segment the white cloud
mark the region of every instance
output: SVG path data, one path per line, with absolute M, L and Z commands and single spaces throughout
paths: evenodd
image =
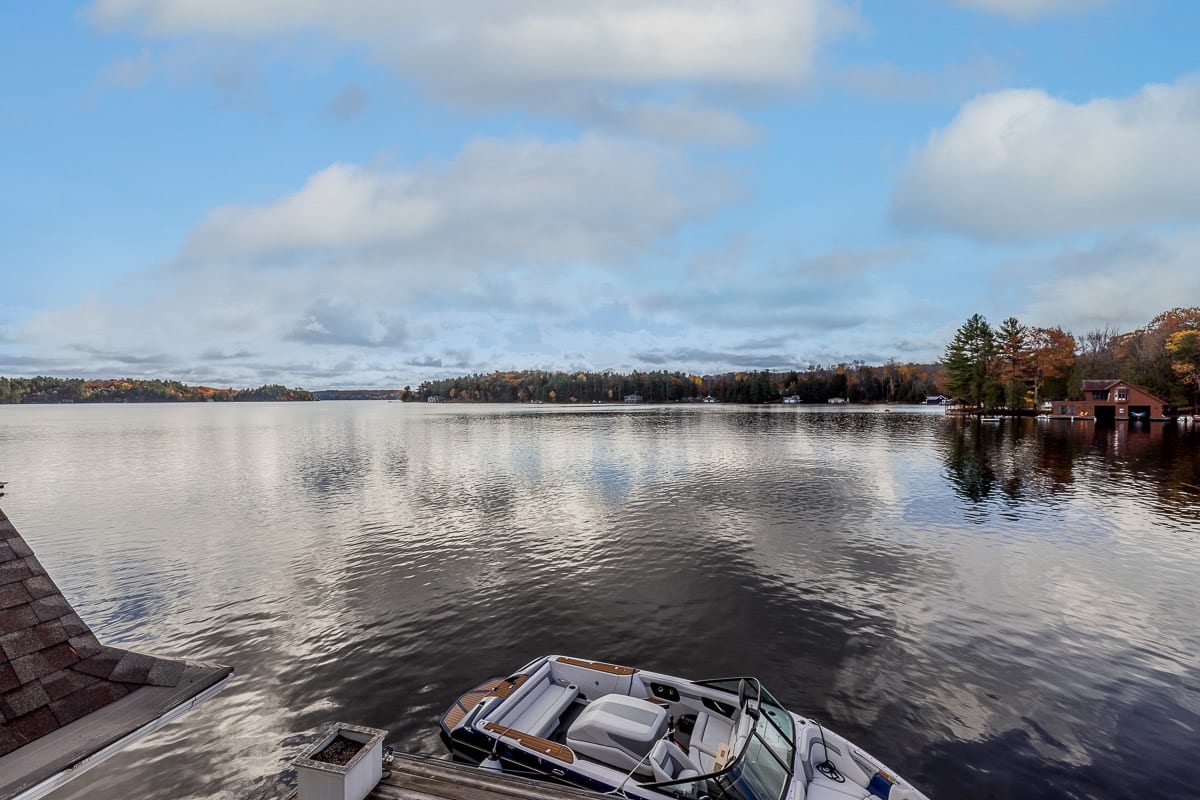
M 691 0 L 508 0 L 482 3 L 472 0 L 344 0 L 338 3 L 292 0 L 95 0 L 86 13 L 98 28 L 108 31 L 133 31 L 185 52 L 198 45 L 250 50 L 249 45 L 270 40 L 323 41 L 366 52 L 446 102 L 475 111 L 522 109 L 554 119 L 570 118 L 599 129 L 661 140 L 737 146 L 753 139 L 756 133 L 738 114 L 712 107 L 701 95 L 720 96 L 725 104 L 738 95 L 799 87 L 812 78 L 815 55 L 823 42 L 858 24 L 858 17 L 848 0 L 757 0 L 753 2 L 695 2 Z M 138 59 L 123 59 L 112 66 L 104 81 L 115 86 L 146 81 L 146 70 L 180 58 L 144 52 Z
M 1020 21 L 1028 21 L 1052 15 L 1077 13 L 1094 9 L 1107 4 L 1108 0 L 952 0 L 953 4 L 963 7 L 1008 17 Z
M 1146 324 L 1156 315 L 1170 308 L 1196 304 L 1200 291 L 1200 230 L 1169 235 L 1145 236 L 1114 241 L 1085 250 L 1069 251 L 1025 265 L 1024 271 L 1031 282 L 1029 289 L 1030 302 L 1020 319 L 1039 325 L 1058 325 L 1077 333 L 1110 325 L 1119 330 L 1131 330 Z
M 734 195 L 731 185 L 716 175 L 692 175 L 680 159 L 662 148 L 591 136 L 571 141 L 478 139 L 467 145 L 449 165 L 428 164 L 409 171 L 390 171 L 377 167 L 337 163 L 313 175 L 299 191 L 270 204 L 228 206 L 215 210 L 188 240 L 183 253 L 186 262 L 288 259 L 353 255 L 398 263 L 472 268 L 493 263 L 512 265 L 603 263 L 631 258 L 690 219 L 711 211 Z
M 758 138 L 760 132 L 738 114 L 696 100 L 682 100 L 670 102 L 652 101 L 629 101 L 597 94 L 566 90 L 528 98 L 525 104 L 533 112 L 547 117 L 579 120 L 593 129 L 669 143 L 690 142 L 720 146 L 735 146 L 747 144 Z
M 33 316 L 12 329 L 10 346 L 0 349 L 0 366 L 24 372 L 27 357 L 66 373 L 86 375 L 168 375 L 226 385 L 278 380 L 312 386 L 391 383 L 401 373 L 406 383 L 454 369 L 491 368 L 495 359 L 527 363 L 561 353 L 575 321 L 660 279 L 660 268 L 677 262 L 670 243 L 675 232 L 728 200 L 735 188 L 724 175 L 690 172 L 687 162 L 665 148 L 586 135 L 578 140 L 475 140 L 449 162 L 432 162 L 395 170 L 378 165 L 334 164 L 310 177 L 297 191 L 266 203 L 231 205 L 213 210 L 181 245 L 177 258 L 82 304 Z M 562 325 L 563 335 L 528 338 L 529 328 Z M 600 363 L 617 356 L 610 341 L 589 355 Z
M 326 34 L 348 43 L 369 45 L 377 56 L 435 80 L 492 85 L 601 82 L 638 84 L 673 81 L 758 85 L 794 82 L 806 76 L 819 43 L 826 33 L 854 23 L 853 11 L 833 0 L 761 0 L 757 2 L 699 3 L 689 0 L 515 0 L 481 3 L 474 0 L 344 0 L 338 3 L 293 0 L 95 0 L 88 13 L 101 29 L 135 29 L 149 36 L 166 38 L 199 35 L 250 39 L 313 33 Z
M 432 376 L 511 368 L 678 368 L 707 371 L 845 361 L 926 358 L 937 354 L 943 341 L 930 336 L 927 303 L 905 288 L 903 278 L 889 273 L 911 260 L 911 252 L 889 249 L 817 254 L 775 271 L 742 264 L 697 283 L 681 256 L 667 247 L 650 262 L 611 267 L 589 265 L 492 270 L 465 262 L 454 269 L 437 269 L 399 254 L 364 268 L 351 252 L 300 267 L 248 267 L 262 256 L 240 251 L 139 277 L 143 296 L 132 298 L 127 286 L 115 286 L 109 296 L 37 317 L 19 328 L 14 353 L 38 356 L 35 367 L 0 354 L 0 366 L 17 372 L 54 367 L 60 374 L 169 376 L 223 385 L 256 384 L 269 380 L 317 388 L 351 385 L 405 385 Z M 221 263 L 236 255 L 242 267 L 226 271 Z
M 1054 98 L 1039 90 L 1010 90 L 984 95 L 966 103 L 948 127 L 935 132 L 909 163 L 893 194 L 893 217 L 903 227 L 946 230 L 986 239 L 1016 239 L 1151 223 L 1200 219 L 1200 158 L 1195 157 L 1200 136 L 1200 78 L 1189 76 L 1170 84 L 1151 84 L 1130 97 L 1074 103 Z

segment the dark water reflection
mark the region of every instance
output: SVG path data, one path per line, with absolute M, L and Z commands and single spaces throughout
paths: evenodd
M 222 696 L 57 796 L 82 798 L 274 796 L 278 772 L 319 723 L 335 718 L 388 728 L 402 748 L 439 754 L 435 717 L 466 686 L 546 652 L 568 652 L 690 675 L 757 674 L 786 702 L 860 742 L 940 798 L 1180 797 L 1196 795 L 1189 758 L 1200 751 L 1200 437 L 1165 426 L 1103 428 L 1019 420 L 988 427 L 926 411 L 711 407 L 612 409 L 445 407 L 371 403 L 324 403 L 315 405 L 36 407 L 0 408 L 0 477 L 11 481 L 4 507 L 102 639 L 164 653 L 235 664 L 237 679 Z

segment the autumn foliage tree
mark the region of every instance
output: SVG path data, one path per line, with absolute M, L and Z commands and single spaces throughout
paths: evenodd
M 1172 368 L 1185 385 L 1190 385 L 1192 389 L 1193 410 L 1197 404 L 1197 396 L 1200 392 L 1200 329 L 1185 329 L 1170 334 L 1165 345 L 1172 361 Z
M 1058 327 L 1048 328 L 1032 328 L 1029 337 L 1029 364 L 1028 375 L 1033 391 L 1035 409 L 1040 401 L 1042 390 L 1047 382 L 1062 382 L 1058 394 L 1066 395 L 1065 381 L 1074 366 L 1076 357 L 1076 342 L 1073 336 Z
M 1036 405 L 1044 398 L 1080 398 L 1082 380 L 1120 378 L 1177 404 L 1185 401 L 1195 403 L 1200 395 L 1200 308 L 1174 308 L 1158 315 L 1145 326 L 1122 334 L 1110 326 L 1091 330 L 1078 339 L 1061 327 L 1028 327 L 1014 317 L 1009 317 L 997 328 L 991 328 L 981 315 L 976 314 L 960 327 L 945 351 L 946 388 L 969 404 L 992 405 L 991 398 L 1003 395 L 1009 408 L 1023 407 L 1027 391 Z
M 1200 329 L 1200 307 L 1171 309 L 1158 315 L 1146 326 L 1116 337 L 1115 348 L 1121 378 L 1138 385 L 1144 386 L 1154 393 L 1175 401 L 1185 400 L 1189 394 L 1174 366 L 1174 358 L 1167 345 L 1172 335 L 1179 332 Z

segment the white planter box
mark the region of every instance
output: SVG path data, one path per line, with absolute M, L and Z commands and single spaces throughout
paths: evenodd
M 382 776 L 382 747 L 387 731 L 342 723 L 338 723 L 324 730 L 313 744 L 292 762 L 298 774 L 298 800 L 362 800 L 375 788 Z M 364 745 L 346 765 L 338 765 L 315 760 L 313 756 L 319 753 L 339 735 Z

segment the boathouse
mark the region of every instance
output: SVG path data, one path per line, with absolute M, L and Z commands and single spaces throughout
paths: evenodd
M 1091 419 L 1100 422 L 1139 420 L 1164 421 L 1168 419 L 1169 403 L 1151 393 L 1145 388 L 1118 379 L 1098 379 L 1082 381 L 1083 400 L 1061 400 L 1052 402 L 1052 416 Z
M 624 397 L 624 403 L 629 404 L 638 404 L 642 403 L 643 399 L 640 394 L 631 394 Z
M 233 669 L 212 664 L 160 658 L 102 645 L 58 589 L 21 535 L 0 510 L 0 798 L 36 799 L 59 787 L 217 693 L 227 684 Z

